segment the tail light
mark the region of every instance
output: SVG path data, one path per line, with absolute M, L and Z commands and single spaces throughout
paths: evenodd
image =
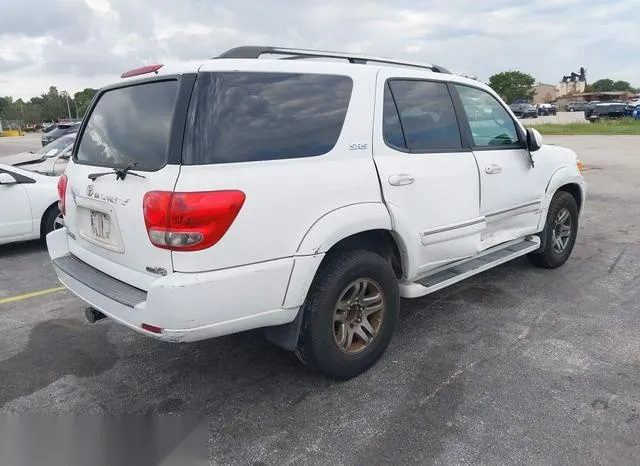
M 62 175 L 58 181 L 57 187 L 59 200 L 58 205 L 60 211 L 63 216 L 66 215 L 66 203 L 65 201 L 68 179 L 66 175 Z
M 244 192 L 233 190 L 227 191 L 197 192 L 181 193 L 177 192 L 155 191 L 146 193 L 143 200 L 143 209 L 146 228 L 151 243 L 157 247 L 177 251 L 194 251 L 206 249 L 217 243 L 226 233 L 233 223 L 244 203 L 245 197 Z

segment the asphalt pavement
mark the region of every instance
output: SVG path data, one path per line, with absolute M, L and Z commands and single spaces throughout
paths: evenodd
M 139 435 L 114 420 L 129 419 L 182 424 L 162 427 L 137 424 L 145 432 L 166 432 L 154 449 L 157 458 L 181 457 L 175 464 L 241 464 L 264 465 L 309 464 L 532 464 L 638 464 L 640 453 L 640 236 L 638 226 L 640 215 L 640 137 L 606 136 L 545 137 L 546 141 L 576 149 L 587 166 L 588 198 L 574 253 L 566 265 L 554 271 L 535 269 L 522 258 L 430 296 L 403 302 L 398 329 L 386 354 L 370 371 L 352 381 L 337 383 L 307 372 L 292 355 L 269 344 L 252 332 L 191 344 L 170 344 L 152 340 L 105 320 L 90 326 L 83 318 L 84 304 L 64 290 L 33 297 L 24 294 L 58 287 L 44 246 L 38 242 L 0 248 L 0 414 L 92 415 L 93 422 L 111 420 L 111 434 L 93 435 L 92 441 L 109 445 L 91 450 L 93 459 L 134 454 L 120 443 Z M 48 430 L 39 437 L 31 429 L 23 451 L 38 449 L 32 438 L 42 438 L 43 446 L 65 436 L 57 430 L 53 438 Z M 84 437 L 74 445 L 94 445 Z M 0 138 L 0 156 L 7 152 Z

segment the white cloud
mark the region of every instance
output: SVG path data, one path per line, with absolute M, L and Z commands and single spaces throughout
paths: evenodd
M 533 75 L 540 82 L 556 82 L 564 75 L 585 66 L 589 82 L 605 77 L 627 80 L 640 86 L 640 47 L 637 38 L 637 0 L 537 0 L 526 2 L 515 0 L 449 0 L 445 2 L 438 0 L 308 0 L 304 2 L 243 0 L 186 0 L 62 0 L 54 2 L 34 0 L 30 8 L 46 11 L 46 15 L 31 15 L 27 9 L 8 6 L 0 19 L 0 94 L 27 97 L 44 92 L 50 84 L 73 92 L 87 86 L 99 86 L 114 80 L 122 71 L 145 63 L 208 58 L 236 45 L 258 44 L 351 51 L 436 63 L 458 72 L 475 75 L 486 81 L 492 73 L 518 68 Z

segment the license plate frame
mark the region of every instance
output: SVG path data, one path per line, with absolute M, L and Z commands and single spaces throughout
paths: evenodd
M 105 243 L 111 243 L 112 226 L 110 216 L 106 213 L 94 210 L 89 210 L 90 230 L 94 240 Z

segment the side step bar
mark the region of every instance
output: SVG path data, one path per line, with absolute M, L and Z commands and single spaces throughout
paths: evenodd
M 431 271 L 429 275 L 414 282 L 400 284 L 400 293 L 403 298 L 417 298 L 437 291 L 492 268 L 534 251 L 540 247 L 540 238 L 536 236 L 531 236 L 526 238 L 513 241 L 491 248 L 477 255 Z

